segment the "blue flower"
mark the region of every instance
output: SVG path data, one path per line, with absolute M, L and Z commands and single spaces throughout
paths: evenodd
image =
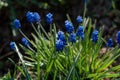
M 33 12 L 28 11 L 26 15 L 28 22 L 30 23 L 34 22 L 34 18 L 32 17 L 34 17 Z
M 57 35 L 58 35 L 57 40 L 62 40 L 65 46 L 67 43 L 67 42 L 65 38 L 64 32 L 63 31 L 59 31 Z
M 26 15 L 27 19 L 29 23 L 40 22 L 41 17 L 40 16 L 37 12 L 32 12 L 28 11 Z
M 79 36 L 83 41 L 84 37 L 84 27 L 83 26 L 79 26 L 77 30 L 76 35 Z
M 72 23 L 70 21 L 66 20 L 65 22 L 65 26 L 66 30 L 68 33 L 72 33 L 74 31 L 74 27 Z
M 15 50 L 15 42 L 10 42 L 10 44 L 9 45 L 11 50 Z
M 56 50 L 58 51 L 62 51 L 65 46 L 63 41 L 61 40 L 57 40 L 56 43 Z
M 98 40 L 98 31 L 96 30 L 94 30 L 92 34 L 92 41 L 96 43 Z
M 107 45 L 106 43 L 107 47 L 112 47 L 113 45 L 113 43 L 112 38 L 110 38 L 107 43 Z
M 49 13 L 47 14 L 46 15 L 46 21 L 49 25 L 50 24 L 53 22 L 53 14 Z
M 120 45 L 120 30 L 117 34 L 116 40 L 119 45 Z
M 62 36 L 66 37 L 64 36 L 64 32 L 62 31 L 58 31 L 58 35 L 57 33 L 58 37 L 58 39 Z
M 80 23 L 83 21 L 82 16 L 77 16 L 76 20 L 79 24 Z
M 71 33 L 69 37 L 69 41 L 73 43 L 76 42 L 76 34 L 72 33 Z
M 29 41 L 25 38 L 22 38 L 22 41 L 23 45 L 28 47 L 30 45 Z
M 40 16 L 37 12 L 32 13 L 34 14 L 34 22 L 40 22 L 41 17 Z
M 14 26 L 16 29 L 20 29 L 21 28 L 21 24 L 19 20 L 17 19 L 15 19 L 14 22 Z

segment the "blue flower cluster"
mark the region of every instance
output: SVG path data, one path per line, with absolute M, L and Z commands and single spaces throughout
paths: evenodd
M 82 16 L 77 16 L 76 20 L 78 24 L 79 23 L 82 23 L 83 21 L 83 20 Z
M 14 22 L 14 27 L 17 29 L 21 28 L 21 24 L 19 20 L 17 19 L 15 19 Z
M 15 48 L 15 42 L 11 41 L 13 42 L 10 42 L 10 46 L 9 44 L 11 50 L 14 50 Z
M 46 15 L 46 21 L 49 25 L 50 24 L 53 22 L 53 14 L 49 13 L 47 14 Z
M 74 27 L 72 23 L 73 22 L 71 22 L 67 20 L 65 22 L 65 26 L 66 30 L 68 33 L 72 33 L 74 31 Z
M 62 51 L 67 44 L 69 44 L 68 42 L 74 43 L 78 41 L 76 40 L 79 39 L 84 40 L 84 26 L 81 25 L 81 24 L 83 21 L 83 20 L 82 16 L 77 16 L 76 20 L 78 24 L 79 22 L 80 24 L 78 28 L 76 31 L 76 32 L 75 34 L 74 27 L 74 26 L 71 21 L 67 20 L 66 20 L 64 25 L 65 25 L 66 32 L 69 33 L 65 36 L 63 31 L 58 31 L 57 36 L 57 38 L 55 46 L 57 51 Z M 36 12 L 32 12 L 28 11 L 26 15 L 28 22 L 31 23 L 40 22 L 41 18 L 39 14 Z M 92 32 L 91 40 L 95 43 L 99 42 L 98 41 L 98 37 L 99 31 L 95 30 Z M 49 13 L 47 14 L 46 15 L 46 21 L 48 24 L 52 24 L 53 22 L 53 14 Z M 21 28 L 21 24 L 19 20 L 17 19 L 15 19 L 14 22 L 14 26 L 16 29 L 20 29 Z M 30 45 L 30 43 L 26 38 L 22 38 L 22 42 L 24 46 L 29 47 Z M 112 47 L 113 45 L 113 40 L 110 38 L 107 43 L 106 46 L 108 47 Z M 120 30 L 117 34 L 116 40 L 119 45 L 120 45 Z M 10 47 L 13 51 L 15 48 L 15 42 L 11 42 L 10 45 Z
M 106 46 L 109 47 L 113 47 L 113 41 L 111 37 L 107 42 Z M 119 30 L 116 37 L 116 41 L 119 46 L 120 44 L 120 32 Z
M 41 21 L 41 19 L 40 15 L 36 12 L 32 12 L 28 11 L 26 14 L 27 21 L 30 23 L 37 23 Z M 53 22 L 53 14 L 49 13 L 46 15 L 46 22 L 50 24 Z M 20 29 L 21 27 L 21 25 L 20 20 L 16 19 L 14 21 L 14 26 L 16 29 Z M 29 47 L 30 45 L 29 41 L 25 38 L 22 38 L 22 42 L 24 46 Z M 13 51 L 15 48 L 15 42 L 10 42 L 10 47 Z M 64 40 L 64 44 L 66 44 L 64 37 L 63 39 L 62 36 L 59 36 L 59 37 L 63 42 Z
M 56 48 L 57 52 L 58 51 L 64 50 L 63 49 L 67 42 L 66 41 L 65 36 L 63 31 L 59 31 L 57 35 Z M 59 45 L 60 45 L 60 46 L 59 47 Z
M 116 40 L 119 45 L 120 45 L 120 30 L 117 34 Z
M 94 30 L 92 34 L 92 41 L 96 43 L 98 40 L 98 31 L 96 30 Z
M 83 26 L 79 26 L 77 30 L 76 35 L 79 36 L 83 41 L 84 37 L 84 27 Z
M 72 23 L 73 22 L 71 22 L 68 20 L 66 20 L 65 23 L 65 28 L 68 33 L 69 33 L 68 40 L 73 43 L 77 42 L 76 41 L 76 36 L 78 36 L 82 38 L 83 40 L 84 38 L 84 30 L 83 26 L 79 26 L 79 27 L 76 33 L 74 33 L 74 27 Z M 63 31 L 59 31 L 57 35 L 58 37 L 57 36 L 56 46 L 56 50 L 59 51 L 64 50 L 62 49 L 66 46 L 64 45 L 67 45 L 67 40 L 65 38 L 64 32 Z M 80 23 L 82 22 L 82 17 L 78 16 L 76 20 Z M 62 43 L 63 43 L 63 44 L 62 45 Z M 58 46 L 59 45 L 61 46 Z
M 41 17 L 40 16 L 37 12 L 32 12 L 28 11 L 26 15 L 28 22 L 31 23 L 40 22 Z
M 71 33 L 69 36 L 69 41 L 73 43 L 77 42 L 76 41 L 76 34 L 75 33 Z
M 23 37 L 21 41 L 22 42 L 24 46 L 29 47 L 30 45 L 29 41 L 25 38 Z M 11 50 L 15 50 L 15 42 L 11 41 L 13 42 L 10 42 L 10 46 L 9 44 Z
M 29 41 L 25 38 L 23 36 L 22 41 L 23 45 L 27 47 L 31 45 L 30 44 Z
M 63 31 L 59 31 L 58 34 L 57 40 L 62 40 L 64 44 L 65 45 L 66 45 L 66 41 L 65 36 Z
M 56 50 L 58 51 L 62 51 L 64 47 L 65 46 L 63 41 L 59 39 L 59 40 L 56 41 Z
M 113 46 L 113 42 L 112 38 L 110 38 L 107 43 L 107 45 L 106 43 L 107 47 L 112 47 Z

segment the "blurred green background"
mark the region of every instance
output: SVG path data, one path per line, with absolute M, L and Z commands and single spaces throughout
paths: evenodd
M 4 75 L 10 68 L 11 70 L 15 67 L 14 66 L 8 59 L 8 57 L 12 59 L 17 62 L 18 59 L 17 58 L 16 54 L 9 49 L 9 42 L 12 41 L 20 42 L 22 36 L 13 28 L 13 20 L 16 18 L 20 19 L 21 21 L 23 33 L 24 31 L 26 35 L 30 37 L 30 33 L 33 32 L 30 25 L 27 21 L 25 16 L 26 16 L 27 11 L 35 11 L 39 13 L 41 15 L 42 21 L 41 21 L 47 31 L 49 28 L 49 27 L 45 22 L 45 15 L 49 12 L 53 13 L 54 17 L 54 22 L 56 23 L 57 27 L 57 29 L 61 29 L 64 30 L 64 22 L 67 18 L 66 17 L 67 12 L 70 16 L 74 25 L 77 27 L 76 18 L 79 15 L 83 16 L 85 4 L 87 4 L 86 11 L 86 17 L 90 17 L 93 19 L 93 23 L 97 22 L 96 27 L 96 28 L 100 28 L 97 26 L 104 26 L 104 35 L 102 35 L 106 38 L 111 37 L 115 40 L 116 33 L 119 29 L 120 31 L 120 0 L 0 0 L 0 45 L 0 76 Z

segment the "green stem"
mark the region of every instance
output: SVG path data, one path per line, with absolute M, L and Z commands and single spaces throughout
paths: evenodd
M 36 53 L 35 50 L 34 50 L 28 45 L 27 47 L 34 53 Z
M 53 24 L 54 30 L 54 47 L 56 43 L 56 28 L 55 24 Z
M 37 66 L 37 70 L 38 80 L 40 80 L 40 62 L 38 60 Z
M 39 34 L 33 23 L 31 23 L 32 27 L 35 31 L 38 36 L 39 36 Z
M 23 58 L 22 54 L 20 53 L 18 48 L 16 44 L 15 45 L 15 50 L 17 54 L 18 52 L 18 55 L 22 63 L 23 69 L 25 73 L 26 77 L 27 80 L 31 80 L 30 76 L 27 69 L 27 66 L 26 66 L 24 61 Z
M 40 23 L 38 23 L 40 26 L 46 37 L 50 40 L 50 38 L 43 27 Z
M 50 24 L 50 35 L 52 35 L 52 24 Z
M 77 55 L 74 62 L 73 63 L 73 64 L 68 75 L 67 80 L 70 80 L 70 77 L 73 70 L 78 59 L 80 55 L 80 53 L 82 49 L 80 49 L 80 51 Z
M 70 18 L 69 14 L 66 14 L 68 21 L 72 22 L 72 20 Z
M 57 71 L 56 69 L 54 75 L 53 80 L 56 80 L 57 72 Z
M 84 8 L 83 19 L 84 19 L 86 14 L 87 8 L 87 3 L 85 1 Z

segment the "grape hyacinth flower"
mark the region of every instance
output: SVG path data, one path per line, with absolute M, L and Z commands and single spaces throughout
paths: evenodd
M 66 30 L 68 33 L 72 33 L 74 31 L 74 27 L 72 23 L 70 21 L 66 20 L 65 22 L 65 26 Z
M 57 35 L 58 35 L 57 40 L 62 40 L 65 46 L 67 44 L 64 33 L 63 31 L 59 31 Z
M 28 47 L 30 45 L 29 41 L 25 38 L 23 36 L 22 41 L 23 45 Z
M 28 23 L 29 22 L 30 23 L 34 22 L 34 18 L 32 17 L 34 17 L 33 12 L 28 11 L 26 15 Z
M 81 23 L 83 20 L 82 16 L 77 16 L 76 21 L 78 22 L 76 23 Z
M 120 31 L 118 31 L 116 39 L 117 42 L 120 46 Z
M 49 25 L 50 24 L 53 22 L 53 14 L 49 13 L 47 14 L 46 15 L 46 21 Z
M 15 42 L 10 42 L 10 46 L 9 44 L 11 50 L 15 50 Z
M 21 24 L 19 20 L 17 19 L 15 19 L 14 22 L 14 26 L 16 29 L 20 29 L 21 28 Z
M 64 32 L 62 31 L 58 31 L 57 35 L 58 35 L 57 39 L 65 40 L 63 39 L 65 39 Z
M 28 11 L 26 15 L 27 19 L 29 23 L 40 22 L 41 17 L 40 16 L 37 12 L 32 12 Z
M 62 51 L 65 46 L 63 41 L 61 40 L 57 40 L 56 43 L 56 50 L 58 51 Z
M 69 41 L 73 43 L 77 42 L 76 41 L 76 34 L 72 33 L 71 33 L 69 37 Z
M 32 13 L 34 14 L 34 22 L 40 22 L 41 17 L 40 16 L 37 12 Z
M 106 43 L 107 47 L 112 47 L 113 45 L 113 43 L 112 38 L 110 38 L 107 43 L 107 45 Z
M 92 34 L 92 41 L 96 43 L 98 40 L 98 31 L 96 30 L 94 30 Z
M 79 36 L 83 41 L 84 37 L 84 27 L 83 26 L 79 26 L 77 30 L 76 35 Z

